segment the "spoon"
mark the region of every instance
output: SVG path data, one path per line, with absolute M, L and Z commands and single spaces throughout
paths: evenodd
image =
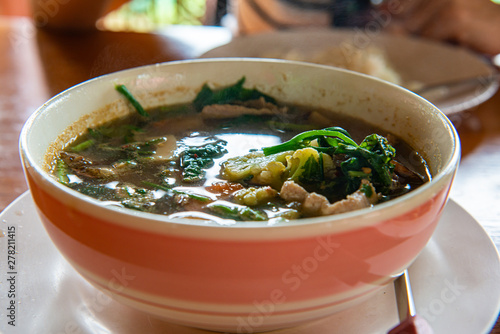
M 395 280 L 394 285 L 400 323 L 389 331 L 388 334 L 432 334 L 433 330 L 426 320 L 418 315 L 416 313 L 409 277 L 407 269 Z
M 447 97 L 473 91 L 483 90 L 493 84 L 499 85 L 497 84 L 500 79 L 500 72 L 496 72 L 488 75 L 479 76 L 456 80 L 427 85 L 413 90 L 416 93 L 428 99 L 433 99 Z

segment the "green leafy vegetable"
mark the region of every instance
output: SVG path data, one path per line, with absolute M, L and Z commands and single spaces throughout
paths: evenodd
M 161 185 L 146 181 L 143 181 L 143 184 L 150 187 L 157 189 L 162 190 L 168 193 L 171 192 L 177 194 L 185 195 L 189 197 L 190 198 L 200 201 L 205 202 L 211 201 L 211 198 L 204 196 L 191 193 L 185 192 L 170 188 L 169 186 Z
M 395 149 L 388 143 L 386 138 L 376 134 L 369 135 L 358 145 L 345 129 L 338 127 L 330 127 L 320 130 L 314 130 L 302 132 L 286 142 L 270 147 L 266 147 L 262 149 L 264 155 L 271 159 L 265 163 L 271 164 L 279 153 L 289 152 L 285 162 L 279 160 L 286 168 L 288 175 L 284 177 L 292 180 L 310 190 L 318 191 L 326 195 L 331 195 L 335 193 L 345 196 L 359 189 L 364 178 L 373 184 L 380 193 L 386 194 L 390 191 L 394 166 L 392 160 L 395 156 Z M 243 163 L 239 168 L 240 170 L 251 169 L 249 164 Z M 256 183 L 262 185 L 271 185 L 278 190 L 276 183 Z M 278 175 L 283 183 L 283 168 Z M 238 157 L 242 162 L 251 162 L 251 160 Z M 222 175 L 224 177 L 228 174 L 224 169 Z M 338 162 L 336 166 L 333 162 L 334 158 Z M 232 162 L 237 161 L 238 158 L 233 158 Z M 228 167 L 235 165 L 230 163 Z
M 315 149 L 311 148 L 305 148 L 296 151 L 293 155 L 290 163 L 291 173 L 289 178 L 300 184 L 314 184 L 323 182 L 325 178 L 323 170 L 323 162 L 322 155 L 318 153 Z
M 131 142 L 121 145 L 117 145 L 113 143 L 102 143 L 98 145 L 96 151 L 105 152 L 109 159 L 117 163 L 123 162 L 127 162 L 132 163 L 135 161 L 149 157 L 150 157 L 156 153 L 157 146 L 163 142 L 167 141 L 167 137 L 160 137 L 149 140 L 141 142 Z
M 346 154 L 349 158 L 340 165 L 343 172 L 348 178 L 347 187 L 347 191 L 353 191 L 359 188 L 361 179 L 367 179 L 373 183 L 377 190 L 386 193 L 389 191 L 392 181 L 392 172 L 394 168 L 392 160 L 395 156 L 395 150 L 392 146 L 388 144 L 387 139 L 375 134 L 366 137 L 359 146 L 341 145 L 335 150 L 335 154 Z
M 134 189 L 134 193 L 129 195 L 128 197 L 120 200 L 121 205 L 127 208 L 145 212 L 153 212 L 155 204 L 155 200 L 153 192 L 143 189 Z
M 205 175 L 204 169 L 208 168 L 212 166 L 215 158 L 219 158 L 227 152 L 224 146 L 228 143 L 223 140 L 218 140 L 216 142 L 196 147 L 189 148 L 182 152 L 180 159 L 180 165 L 183 170 L 182 173 L 182 179 L 186 182 L 194 182 L 202 180 Z
M 143 142 L 135 142 L 126 144 L 121 146 L 121 149 L 127 152 L 133 156 L 142 156 L 152 155 L 155 153 L 155 149 L 157 145 L 166 141 L 167 141 L 167 137 L 160 137 L 156 138 Z
M 359 190 L 365 194 L 367 198 L 371 198 L 374 194 L 373 189 L 373 187 L 368 184 L 362 184 Z
M 244 88 L 243 85 L 246 79 L 244 76 L 233 85 L 216 90 L 212 90 L 206 83 L 197 95 L 193 102 L 195 108 L 200 112 L 204 106 L 216 104 L 230 104 L 239 101 L 245 101 L 263 98 L 268 102 L 275 103 L 275 99 L 255 89 Z
M 70 187 L 88 196 L 101 199 L 108 200 L 116 200 L 116 194 L 114 189 L 108 187 L 104 184 L 91 184 L 75 183 L 70 185 Z
M 252 209 L 246 206 L 230 206 L 218 203 L 214 203 L 207 206 L 208 209 L 214 214 L 222 218 L 238 220 L 239 221 L 263 221 L 268 219 L 266 214 L 257 210 Z

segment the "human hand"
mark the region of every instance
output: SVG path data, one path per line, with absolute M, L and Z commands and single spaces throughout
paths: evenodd
M 500 39 L 498 35 L 500 31 L 500 6 L 489 0 L 390 0 L 387 2 L 400 1 L 396 11 L 392 12 L 395 18 L 392 23 L 390 29 L 414 34 L 429 38 L 453 42 L 470 48 L 478 52 L 493 55 L 500 53 Z

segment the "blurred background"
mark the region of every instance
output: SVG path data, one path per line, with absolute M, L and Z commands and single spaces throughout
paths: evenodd
M 97 0 L 1 0 L 0 5 L 0 15 L 11 16 L 27 16 L 32 17 L 39 27 L 44 27 L 57 16 L 71 17 L 67 14 L 58 15 L 62 12 L 71 7 L 80 9 L 74 12 L 73 21 L 81 21 L 86 17 L 93 18 L 92 11 L 99 12 L 97 23 L 97 28 L 101 30 L 115 31 L 154 32 L 171 25 L 191 25 L 224 26 L 230 29 L 234 35 L 259 32 L 296 26 L 322 26 L 326 25 L 345 26 L 359 26 L 366 22 L 363 13 L 368 13 L 369 9 L 381 3 L 383 0 L 309 0 L 305 1 L 297 0 L 264 1 L 260 0 Z M 73 22 L 66 21 L 65 28 Z M 335 21 L 333 25 L 333 12 L 335 12 Z M 67 4 L 71 1 L 71 6 L 61 6 Z
M 220 25 L 222 19 L 227 12 L 227 4 L 225 0 L 115 0 L 99 1 L 105 5 L 102 18 L 98 20 L 97 27 L 102 30 L 121 31 L 150 32 L 166 26 L 174 24 L 179 25 Z M 44 17 L 33 15 L 31 1 L 35 2 L 37 0 L 2 0 L 0 3 L 0 15 L 15 16 L 31 16 L 37 21 L 42 21 Z M 57 6 L 60 3 L 66 3 L 68 0 L 41 0 L 39 6 L 41 6 L 45 14 L 50 14 L 51 7 Z

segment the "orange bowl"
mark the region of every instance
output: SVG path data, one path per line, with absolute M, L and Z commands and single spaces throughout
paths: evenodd
M 176 323 L 212 330 L 248 333 L 286 327 L 328 315 L 364 301 L 386 285 L 411 264 L 430 239 L 441 215 L 459 162 L 460 152 L 458 136 L 450 121 L 432 104 L 405 89 L 371 77 L 335 68 L 296 62 L 241 58 L 173 62 L 137 68 L 111 74 L 82 83 L 59 94 L 40 107 L 25 124 L 20 139 L 20 152 L 30 190 L 46 230 L 54 243 L 72 266 L 88 281 L 125 304 Z M 130 111 L 113 87 L 119 83 L 127 85 L 147 107 L 191 101 L 205 82 L 228 86 L 242 77 L 246 76 L 246 85 L 254 87 L 283 101 L 321 107 L 362 118 L 404 139 L 426 159 L 433 177 L 431 181 L 403 196 L 370 208 L 342 214 L 271 224 L 264 222 L 239 222 L 229 225 L 200 221 L 170 219 L 164 216 L 107 206 L 58 183 L 47 171 L 45 156 L 48 149 L 62 147 L 61 134 L 70 138 L 89 126 L 76 121 L 87 115 L 97 124 Z

